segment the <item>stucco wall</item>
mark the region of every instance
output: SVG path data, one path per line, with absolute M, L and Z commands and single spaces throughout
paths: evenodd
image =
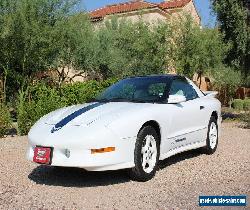
M 133 23 L 135 23 L 139 21 L 141 21 L 152 24 L 156 24 L 160 22 L 164 22 L 171 17 L 170 16 L 164 13 L 158 9 L 151 9 L 153 10 L 148 10 L 136 11 L 132 12 L 106 16 L 103 20 L 95 22 L 93 22 L 93 24 L 95 27 L 97 29 L 105 25 L 105 22 L 109 20 L 115 16 L 118 20 L 119 21 L 123 20 L 130 21 Z
M 69 67 L 65 67 L 64 70 L 61 68 L 58 69 L 58 72 L 62 73 L 62 71 L 65 77 L 65 81 L 63 82 L 82 82 L 87 80 L 87 75 L 84 71 L 73 69 L 75 68 Z
M 198 11 L 197 11 L 193 1 L 191 1 L 183 8 L 183 12 L 186 14 L 191 14 L 191 15 L 194 19 L 195 22 L 200 25 L 201 24 L 201 20 L 198 14 Z
M 152 24 L 156 24 L 162 21 L 166 21 L 168 17 L 168 16 L 164 14 L 160 11 L 158 9 L 154 9 L 154 10 L 141 11 L 137 12 L 126 13 L 126 14 L 116 16 L 118 17 L 118 21 L 124 19 L 125 19 L 132 22 L 133 23 L 135 23 L 141 20 L 141 21 L 146 22 Z M 111 18 L 110 17 L 109 15 L 106 19 L 105 17 L 106 20 Z
M 180 19 L 180 18 L 185 16 L 187 15 L 191 15 L 193 17 L 194 21 L 195 22 L 199 25 L 201 25 L 201 20 L 196 9 L 195 5 L 193 1 L 190 1 L 185 7 L 181 8 L 168 9 L 167 11 L 171 14 L 170 17 L 171 22 L 173 22 Z

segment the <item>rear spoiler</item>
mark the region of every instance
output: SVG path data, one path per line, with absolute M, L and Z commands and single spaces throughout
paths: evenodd
M 216 97 L 216 96 L 218 93 L 218 91 L 203 91 L 203 92 L 206 98 L 207 97 Z

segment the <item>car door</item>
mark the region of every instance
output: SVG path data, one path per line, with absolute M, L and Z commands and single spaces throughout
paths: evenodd
M 168 132 L 169 134 L 168 138 L 171 142 L 171 150 L 175 149 L 204 140 L 206 132 L 205 118 L 202 105 L 201 100 L 197 93 L 191 84 L 184 78 L 180 77 L 173 80 L 170 88 L 169 95 L 181 95 L 186 97 L 186 101 L 178 104 L 169 104 L 171 107 L 171 124 Z

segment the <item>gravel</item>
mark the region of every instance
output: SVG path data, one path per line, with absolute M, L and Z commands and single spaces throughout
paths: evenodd
M 71 168 L 57 168 L 37 165 L 26 160 L 25 155 L 27 144 L 27 137 L 11 137 L 0 140 L 0 150 L 1 154 L 0 169 L 0 209 L 101 209 L 198 209 L 198 195 L 247 195 L 249 204 L 250 186 L 250 130 L 240 128 L 232 123 L 224 123 L 222 127 L 222 135 L 220 139 L 218 150 L 212 156 L 202 154 L 200 150 L 196 150 L 180 154 L 161 162 L 160 166 L 155 178 L 145 183 L 130 181 L 123 170 L 110 172 L 87 172 L 81 169 Z

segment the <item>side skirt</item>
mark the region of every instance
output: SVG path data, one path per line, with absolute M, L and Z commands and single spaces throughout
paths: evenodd
M 180 153 L 190 150 L 200 148 L 206 146 L 206 141 L 200 141 L 198 142 L 197 142 L 183 146 L 176 148 L 167 152 L 168 153 L 162 154 L 160 156 L 160 160 L 163 160 L 167 158 L 177 154 Z

